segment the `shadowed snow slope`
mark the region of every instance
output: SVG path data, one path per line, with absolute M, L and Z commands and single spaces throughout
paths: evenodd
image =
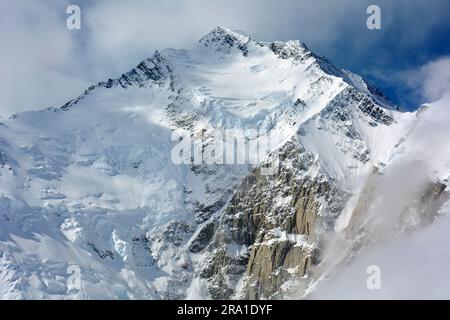
M 264 43 L 224 28 L 216 28 L 187 50 L 166 49 L 158 52 L 118 78 L 98 83 L 61 107 L 14 115 L 0 124 L 0 297 L 5 299 L 100 298 L 109 299 L 238 298 L 277 298 L 295 292 L 307 293 L 355 252 L 355 238 L 361 238 L 361 247 L 377 239 L 376 225 L 364 234 L 359 230 L 369 224 L 361 208 L 361 198 L 376 203 L 376 195 L 369 196 L 372 181 L 400 162 L 420 126 L 420 113 L 399 112 L 383 95 L 356 75 L 337 68 L 324 58 L 316 55 L 299 41 Z M 280 170 L 273 176 L 261 177 L 259 165 L 237 165 L 175 164 L 170 156 L 173 148 L 172 133 L 178 129 L 185 129 L 196 138 L 195 143 L 211 142 L 214 130 L 239 129 L 277 132 L 279 142 L 268 149 L 263 162 L 280 155 Z M 436 166 L 440 172 L 426 171 L 418 183 L 425 193 L 433 182 L 446 185 L 443 175 L 449 172 L 442 159 Z M 340 243 L 346 250 L 342 257 L 335 258 L 328 250 L 328 242 Z M 408 225 L 415 226 L 423 223 L 423 212 L 416 208 L 416 219 Z M 432 217 L 438 207 L 422 210 Z M 256 136 L 256 142 L 266 142 L 266 136 Z

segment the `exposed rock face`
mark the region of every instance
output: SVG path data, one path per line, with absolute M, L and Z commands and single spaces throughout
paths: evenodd
M 225 209 L 220 226 L 209 248 L 216 248 L 201 275 L 210 282 L 210 292 L 213 298 L 231 298 L 236 292 L 239 270 L 245 277 L 238 294 L 247 299 L 260 299 L 277 298 L 282 287 L 288 280 L 306 276 L 311 265 L 317 263 L 318 245 L 321 231 L 333 229 L 334 220 L 340 212 L 344 197 L 323 174 L 310 175 L 309 170 L 318 166 L 313 157 L 294 139 L 285 145 L 279 153 L 280 171 L 274 176 L 262 176 L 259 169 L 255 169 L 242 183 Z
M 418 226 L 428 226 L 439 215 L 439 211 L 446 202 L 450 199 L 450 195 L 445 184 L 438 181 L 426 181 L 415 190 L 413 196 L 414 202 L 392 208 L 392 211 L 382 213 L 391 216 L 392 226 L 385 226 L 385 234 L 395 232 L 412 229 Z M 376 224 L 372 222 L 377 213 L 373 209 L 374 204 L 380 197 L 380 182 L 384 175 L 375 169 L 369 177 L 352 213 L 352 217 L 346 230 L 346 236 L 350 239 L 354 239 L 359 238 L 359 242 L 373 242 L 377 239 L 373 238 L 372 232 L 367 232 L 367 229 L 376 227 Z M 399 200 L 399 204 L 403 200 Z
M 447 186 L 439 181 L 432 181 L 427 184 L 424 191 L 420 197 L 419 204 L 418 208 L 424 224 L 429 224 L 435 219 L 442 207 L 450 198 L 450 194 L 447 190 Z
M 0 151 L 0 166 L 2 166 L 6 165 L 7 161 L 7 157 L 5 153 L 1 150 Z
M 211 298 L 230 298 L 238 296 L 248 299 L 270 299 L 283 297 L 283 293 L 290 290 L 289 283 L 308 282 L 316 264 L 320 261 L 322 234 L 333 231 L 335 222 L 350 196 L 337 186 L 335 181 L 321 168 L 320 161 L 302 145 L 301 138 L 304 134 L 304 126 L 299 126 L 299 137 L 294 137 L 278 151 L 279 161 L 279 172 L 273 176 L 262 176 L 259 167 L 245 178 L 223 211 L 216 234 L 208 249 L 213 252 L 201 275 L 208 280 Z M 349 87 L 337 95 L 310 122 L 319 129 L 337 136 L 336 147 L 362 165 L 370 160 L 370 150 L 359 129 L 352 119 L 355 115 L 371 126 L 390 126 L 394 120 L 389 113 L 382 110 L 369 97 Z M 286 48 L 274 46 L 278 52 L 283 52 Z M 296 107 L 301 108 L 305 103 L 295 102 Z
M 378 200 L 377 180 L 382 179 L 384 172 L 408 146 L 403 145 L 426 111 L 424 107 L 417 115 L 401 113 L 377 90 L 352 73 L 336 68 L 325 58 L 317 56 L 299 41 L 262 42 L 223 28 L 216 28 L 189 50 L 162 50 L 118 78 L 98 83 L 61 107 L 13 116 L 0 126 L 0 271 L 6 280 L 0 286 L 0 297 L 28 298 L 157 299 L 283 299 L 301 287 L 301 296 L 336 268 L 339 263 L 349 261 L 359 249 L 377 240 L 370 229 L 377 227 L 373 206 Z M 447 183 L 428 179 L 416 191 L 411 201 L 400 207 L 394 219 L 380 229 L 391 231 L 431 222 L 448 199 Z M 192 161 L 195 155 L 207 156 L 214 142 L 214 132 L 229 130 L 254 131 L 240 140 L 250 149 L 249 142 L 265 143 L 274 130 L 280 137 L 254 164 Z M 173 159 L 174 132 L 187 131 L 193 142 L 189 147 L 198 151 L 180 164 Z M 80 264 L 85 290 L 73 294 L 66 290 L 67 264 Z M 274 175 L 265 175 L 263 169 L 278 162 Z M 327 255 L 339 243 L 338 257 Z M 243 149 L 230 151 L 237 157 Z
M 385 110 L 379 108 L 374 100 L 352 88 L 348 88 L 340 93 L 309 121 L 298 129 L 298 136 L 291 139 L 276 152 L 279 157 L 279 172 L 272 176 L 263 176 L 259 167 L 244 179 L 224 209 L 218 221 L 214 222 L 215 235 L 206 247 L 204 240 L 208 237 L 200 236 L 202 245 L 210 255 L 199 276 L 207 280 L 209 293 L 213 299 L 243 298 L 248 299 L 272 299 L 283 298 L 295 286 L 306 287 L 326 272 L 326 264 L 320 267 L 323 235 L 334 234 L 335 222 L 351 197 L 321 166 L 320 161 L 300 142 L 311 122 L 316 128 L 336 137 L 336 147 L 344 154 L 354 159 L 356 168 L 370 163 L 372 153 L 360 129 L 353 119 L 356 117 L 371 127 L 390 126 L 395 122 L 392 115 Z M 350 239 L 360 239 L 350 244 L 355 253 L 363 246 L 364 214 L 373 203 L 374 181 L 381 173 L 374 167 L 359 198 L 346 231 Z M 424 190 L 416 205 L 420 212 L 419 217 L 425 221 L 436 215 L 438 210 L 448 198 L 445 192 L 446 185 L 430 183 Z M 344 263 L 353 257 L 344 252 L 341 259 Z M 295 105 L 301 109 L 303 103 L 299 102 Z M 214 228 L 209 224 L 208 229 Z
M 193 253 L 197 253 L 201 251 L 206 248 L 207 245 L 214 235 L 216 227 L 214 223 L 206 223 L 199 231 L 198 235 L 190 245 L 189 247 L 189 251 Z
M 276 298 L 280 295 L 279 291 L 286 282 L 294 277 L 302 277 L 306 275 L 312 260 L 312 253 L 310 249 L 302 247 L 291 240 L 281 240 L 273 244 L 265 245 L 257 245 L 253 247 L 247 270 L 245 294 L 245 299 Z
M 73 106 L 78 103 L 88 95 L 96 88 L 103 87 L 108 89 L 119 86 L 125 89 L 132 86 L 144 87 L 146 85 L 150 83 L 154 85 L 161 85 L 164 79 L 171 76 L 171 70 L 164 58 L 157 50 L 153 56 L 142 61 L 137 66 L 117 79 L 108 79 L 107 81 L 99 82 L 98 84 L 91 86 L 75 99 L 69 101 L 59 108 L 64 111 L 68 111 Z M 58 109 L 54 109 L 56 112 Z
M 216 50 L 229 53 L 232 48 L 237 49 L 241 51 L 243 56 L 247 56 L 248 52 L 247 44 L 250 40 L 249 38 L 239 34 L 230 32 L 220 27 L 217 27 L 199 41 L 202 44 L 207 47 L 214 47 Z

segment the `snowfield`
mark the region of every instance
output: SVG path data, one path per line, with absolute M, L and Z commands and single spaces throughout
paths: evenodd
M 279 141 L 268 154 L 284 148 L 289 141 L 294 141 L 312 155 L 312 164 L 302 174 L 311 178 L 325 177 L 346 196 L 331 228 L 332 240 L 341 251 L 325 250 L 323 263 L 307 285 L 294 297 L 304 297 L 327 279 L 333 278 L 357 252 L 353 236 L 347 232 L 358 224 L 366 228 L 367 245 L 402 231 L 419 227 L 423 221 L 412 186 L 419 188 L 430 181 L 448 186 L 450 158 L 444 151 L 450 135 L 438 113 L 448 101 L 440 101 L 411 113 L 400 111 L 359 76 L 335 67 L 325 58 L 316 56 L 303 44 L 297 41 L 265 43 L 226 29 L 217 28 L 187 50 L 166 49 L 156 53 L 117 79 L 110 79 L 93 86 L 63 106 L 14 115 L 0 123 L 0 299 L 137 299 L 212 298 L 207 281 L 199 275 L 211 252 L 201 244 L 211 222 L 221 224 L 225 210 L 239 186 L 255 167 L 250 165 L 214 165 L 174 164 L 171 153 L 177 142 L 171 136 L 176 129 L 188 130 L 194 137 L 203 129 L 207 140 L 213 130 L 238 129 L 278 130 Z M 311 245 L 306 235 L 288 233 L 280 229 L 266 245 L 286 240 L 305 247 Z M 253 247 L 230 242 L 227 246 L 228 253 L 235 257 L 248 256 Z M 364 197 L 371 204 L 364 219 L 355 221 L 355 212 Z M 293 196 L 274 195 L 275 208 L 289 208 Z M 366 197 L 375 170 L 385 179 L 374 183 L 376 191 L 370 198 Z M 241 274 L 232 297 L 239 297 L 244 288 L 245 276 Z M 320 215 L 330 216 L 324 199 Z M 403 206 L 409 206 L 411 211 L 404 221 Z M 282 162 L 285 169 L 294 166 L 293 161 Z M 384 212 L 403 212 L 394 218 Z M 428 146 L 440 138 L 439 148 Z M 395 230 L 390 226 L 404 223 Z M 388 199 L 381 189 L 392 195 Z M 426 212 L 442 210 L 434 207 Z M 258 141 L 265 142 L 263 135 Z

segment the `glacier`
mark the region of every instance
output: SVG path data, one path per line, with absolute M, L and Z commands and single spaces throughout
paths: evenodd
M 361 252 L 385 238 L 431 224 L 448 202 L 449 157 L 441 157 L 431 170 L 421 165 L 417 141 L 432 124 L 425 125 L 436 106 L 432 104 L 413 112 L 402 111 L 378 90 L 350 71 L 339 69 L 325 58 L 315 54 L 299 41 L 263 42 L 219 26 L 185 50 L 166 49 L 158 51 L 118 78 L 98 83 L 62 106 L 16 114 L 0 122 L 0 299 L 271 299 L 308 297 L 321 284 L 333 278 Z M 260 165 L 174 163 L 170 155 L 175 145 L 171 134 L 178 129 L 187 130 L 198 144 L 210 141 L 214 130 L 243 129 L 277 130 L 279 138 Z M 261 168 L 276 155 L 280 159 L 278 172 L 272 176 L 261 175 Z M 78 286 L 71 286 L 74 265 L 79 272 Z M 408 188 L 394 182 L 408 178 Z

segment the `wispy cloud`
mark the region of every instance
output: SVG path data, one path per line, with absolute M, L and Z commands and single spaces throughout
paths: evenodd
M 429 62 L 423 66 L 417 69 L 408 71 L 403 74 L 406 82 L 409 86 L 419 91 L 423 99 L 428 101 L 428 102 L 437 100 L 450 93 L 450 56 L 446 56 Z
M 425 190 L 430 183 L 438 181 L 447 183 L 450 176 L 450 152 L 448 145 L 450 138 L 450 59 L 446 57 L 431 62 L 411 71 L 404 78 L 415 88 L 422 98 L 431 103 L 429 107 L 420 112 L 415 126 L 398 150 L 394 159 L 378 179 L 370 207 L 364 213 L 370 221 L 364 228 L 369 238 L 377 241 L 377 245 L 367 248 L 350 263 L 337 273 L 331 281 L 321 283 L 310 298 L 333 299 L 448 299 L 450 294 L 450 279 L 448 272 L 450 265 L 449 235 L 450 219 L 450 203 L 446 203 L 435 220 L 431 219 L 432 223 L 426 226 L 418 222 L 424 216 L 419 207 L 433 208 L 425 202 L 432 199 L 423 198 L 426 194 Z M 366 271 L 369 265 L 378 265 L 381 270 L 381 290 L 369 290 L 365 283 L 369 276 Z M 407 228 L 408 232 L 400 233 L 401 228 Z M 416 226 L 408 230 L 407 226 Z M 440 206 L 434 202 L 435 208 Z
M 61 103 L 76 90 L 79 90 L 87 84 L 87 80 L 77 76 L 74 53 L 78 44 L 65 27 L 64 15 L 66 7 L 63 0 L 57 4 L 53 1 L 27 1 L 19 0 L 14 2 L 2 0 L 0 18 L 0 40 L 1 44 L 0 61 L 0 115 L 32 108 L 42 108 L 57 103 Z
M 336 0 L 284 0 L 280 1 L 262 0 L 207 0 L 103 1 L 67 1 L 14 1 L 0 0 L 2 9 L 0 13 L 0 40 L 2 44 L 0 55 L 1 78 L 0 115 L 61 104 L 75 96 L 88 85 L 120 74 L 133 66 L 156 49 L 171 47 L 186 47 L 217 25 L 243 30 L 261 40 L 278 40 L 299 39 L 341 66 L 356 72 L 373 69 L 381 71 L 391 68 L 398 70 L 416 65 L 418 60 L 422 63 L 437 52 L 428 52 L 431 40 L 440 41 L 439 35 L 450 28 L 450 2 L 443 0 L 434 0 L 431 6 L 427 0 L 370 1 Z M 370 31 L 366 28 L 366 7 L 374 2 L 382 7 L 382 30 Z M 70 4 L 78 4 L 82 11 L 82 30 L 66 30 L 66 7 Z M 443 50 L 446 46 L 433 44 Z

